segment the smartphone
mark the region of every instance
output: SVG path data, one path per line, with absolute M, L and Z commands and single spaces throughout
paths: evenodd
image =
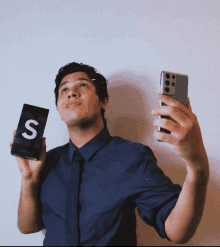
M 187 107 L 188 87 L 188 75 L 184 74 L 177 73 L 165 71 L 162 71 L 160 77 L 160 86 L 159 90 L 160 94 L 164 94 L 180 102 L 186 106 Z M 169 134 L 171 133 L 170 131 L 160 127 L 158 127 L 158 131 L 161 132 Z M 159 115 L 160 120 L 162 118 L 173 119 L 169 116 L 167 116 Z M 161 102 L 161 99 L 160 102 L 159 100 L 161 106 L 167 105 L 165 103 Z M 162 141 L 157 139 L 157 141 L 162 142 L 164 141 Z
M 18 125 L 12 147 L 11 151 L 11 155 L 12 155 L 28 159 L 37 160 L 39 160 L 39 156 L 41 151 L 42 143 L 42 139 L 49 111 L 48 109 L 26 104 L 24 104 L 23 107 Z

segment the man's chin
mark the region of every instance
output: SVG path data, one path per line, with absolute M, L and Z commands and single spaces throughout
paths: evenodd
M 78 128 L 76 127 L 80 128 L 85 129 L 89 128 L 95 124 L 94 121 L 93 121 L 90 119 L 72 119 L 68 121 L 63 121 L 67 124 L 68 128 Z

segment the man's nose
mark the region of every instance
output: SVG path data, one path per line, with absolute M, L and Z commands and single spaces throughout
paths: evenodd
M 78 96 L 79 98 L 79 92 L 78 88 L 73 88 L 75 89 L 71 89 L 68 94 L 68 98 L 73 97 L 77 97 Z

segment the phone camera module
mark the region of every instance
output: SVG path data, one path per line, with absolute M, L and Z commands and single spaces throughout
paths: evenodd
M 166 80 L 165 83 L 168 87 L 170 84 L 169 80 Z
M 168 94 L 170 90 L 167 86 L 165 89 L 166 94 L 167 92 Z

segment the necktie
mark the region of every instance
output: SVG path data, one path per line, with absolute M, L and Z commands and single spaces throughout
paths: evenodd
M 79 226 L 79 212 L 80 208 L 79 201 L 79 192 L 81 180 L 81 171 L 83 167 L 84 160 L 80 153 L 78 149 L 74 152 L 73 161 L 71 164 L 71 173 L 68 184 L 67 193 L 67 198 L 66 219 L 66 223 L 65 227 L 66 233 L 66 246 L 79 246 L 80 237 Z

